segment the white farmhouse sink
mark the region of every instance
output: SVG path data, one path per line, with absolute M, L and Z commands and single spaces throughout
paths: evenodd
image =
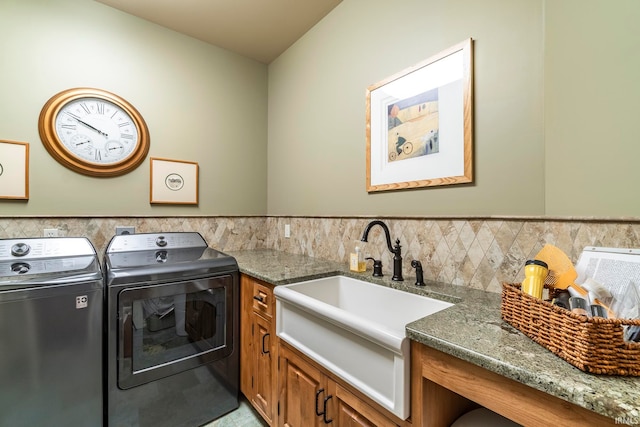
M 275 287 L 277 335 L 402 419 L 408 418 L 410 405 L 410 346 L 405 334 L 405 326 L 409 323 L 449 307 L 454 304 L 343 276 L 333 276 L 292 284 Z

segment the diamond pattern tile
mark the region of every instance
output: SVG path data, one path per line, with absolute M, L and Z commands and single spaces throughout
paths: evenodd
M 425 278 L 500 293 L 502 281 L 517 282 L 522 281 L 524 261 L 534 257 L 546 242 L 559 246 L 575 263 L 584 246 L 640 248 L 640 221 L 594 221 L 527 219 L 441 219 L 391 218 L 384 220 L 390 230 L 392 245 L 399 238 L 404 259 L 403 272 L 406 281 L 415 280 L 415 275 L 410 266 L 410 259 L 421 260 Z M 212 247 L 225 251 L 260 249 L 267 248 L 347 263 L 355 242 L 359 241 L 366 226 L 374 218 L 354 217 L 94 217 L 0 217 L 0 238 L 41 237 L 45 228 L 57 228 L 61 236 L 87 236 L 101 255 L 118 225 L 135 226 L 137 233 L 149 232 L 199 231 Z M 369 236 L 369 242 L 363 246 L 366 255 L 382 260 L 385 275 L 391 275 L 393 262 L 381 227 L 373 227 Z M 291 238 L 284 238 L 284 224 L 291 226 Z

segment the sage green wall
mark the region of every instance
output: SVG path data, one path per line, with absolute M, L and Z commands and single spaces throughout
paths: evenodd
M 640 154 L 638 119 L 640 108 L 640 0 L 406 0 L 392 4 L 381 0 L 346 0 L 269 67 L 269 214 L 313 215 L 518 215 L 640 217 L 640 198 L 636 197 L 640 171 L 636 164 Z M 368 86 L 417 63 L 469 37 L 474 38 L 475 62 L 475 182 L 467 186 L 449 186 L 368 195 L 365 189 L 365 90 Z
M 640 182 L 640 124 L 640 0 L 547 0 L 546 6 L 545 79 L 546 211 L 549 215 L 614 216 L 640 217 L 640 198 L 637 193 Z
M 0 5 L 0 26 L 4 34 L 0 39 L 0 139 L 30 142 L 30 200 L 26 202 L 0 201 L 0 215 L 250 215 L 266 213 L 267 69 L 265 65 L 171 31 L 93 1 L 83 0 L 1 0 Z M 65 89 L 82 86 L 101 88 L 118 94 L 133 104 L 143 115 L 150 130 L 151 142 L 149 156 L 198 162 L 200 167 L 200 206 L 150 206 L 149 201 L 150 159 L 125 176 L 104 179 L 84 176 L 66 169 L 50 157 L 40 141 L 37 127 L 40 110 L 49 97 Z
M 393 4 L 380 0 L 346 0 L 268 67 L 253 61 L 200 42 L 88 0 L 1 0 L 0 20 L 5 36 L 0 39 L 0 139 L 30 142 L 30 201 L 24 202 L 0 201 L 0 215 L 405 215 L 483 215 L 640 216 L 640 201 L 635 196 L 639 172 L 635 164 L 640 152 L 636 117 L 640 101 L 638 42 L 640 38 L 640 3 L 636 0 L 405 0 Z M 474 184 L 369 194 L 365 190 L 365 88 L 471 36 L 475 43 L 475 180 Z M 143 113 L 151 132 L 151 156 L 200 162 L 200 206 L 149 206 L 149 160 L 126 176 L 102 179 L 78 175 L 55 162 L 41 146 L 36 121 L 43 104 L 58 91 L 77 86 L 99 87 L 122 95 Z
M 404 0 L 396 3 L 380 0 L 345 0 L 309 32 L 269 66 L 269 193 L 268 198 L 269 214 L 316 215 L 454 215 L 544 214 L 543 41 L 543 9 L 541 0 Z M 467 38 L 474 38 L 475 92 L 475 176 L 473 185 L 460 185 L 403 191 L 367 194 L 365 186 L 365 91 L 368 86 L 410 67 Z

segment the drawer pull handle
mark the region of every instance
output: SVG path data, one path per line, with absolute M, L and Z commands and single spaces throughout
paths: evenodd
M 252 299 L 254 299 L 262 303 L 264 303 L 264 298 L 262 296 L 256 295 L 252 297 L 254 298 Z
M 269 354 L 269 350 L 265 350 L 265 339 L 270 336 L 270 333 L 267 333 L 262 336 L 262 353 L 265 354 Z
M 324 399 L 323 415 L 323 420 L 325 424 L 328 424 L 332 422 L 334 420 L 330 419 L 327 419 L 327 402 L 334 396 L 330 395 Z
M 320 394 L 324 392 L 324 391 L 323 387 L 316 392 L 315 403 L 315 411 L 317 416 L 318 416 L 324 415 L 324 412 L 321 412 L 318 407 L 319 399 Z

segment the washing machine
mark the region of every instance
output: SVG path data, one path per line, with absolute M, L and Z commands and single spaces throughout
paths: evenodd
M 122 235 L 114 236 L 108 245 L 104 257 L 106 316 L 105 425 L 122 427 L 201 426 L 237 408 L 239 396 L 239 271 L 235 258 L 211 248 L 198 232 L 172 232 Z
M 103 417 L 102 348 L 103 278 L 95 249 L 87 238 L 38 238 L 0 239 L 0 427 L 28 427 L 39 426 L 62 427 L 77 426 L 102 427 Z

